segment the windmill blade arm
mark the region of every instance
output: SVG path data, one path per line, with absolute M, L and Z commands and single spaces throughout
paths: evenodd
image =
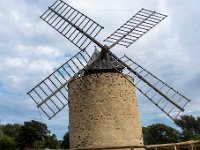
M 112 43 L 111 44 L 109 47 L 110 49 L 116 45 L 118 44 L 123 46 L 128 47 L 135 42 L 159 23 L 167 17 L 166 15 L 161 14 L 154 11 L 149 10 L 145 9 L 141 9 L 141 10 L 124 24 L 112 34 L 105 39 L 104 41 Z
M 180 113 L 184 111 L 185 106 L 190 102 L 190 100 L 178 92 L 148 71 L 126 56 L 119 58 L 114 54 L 110 52 L 113 57 L 114 57 L 116 61 L 120 62 L 125 68 L 124 73 L 126 73 L 133 77 L 134 81 L 134 86 L 144 95 L 160 109 L 172 119 L 176 119 Z
M 67 81 L 57 89 L 47 97 L 40 103 L 36 106 L 39 108 L 50 99 L 63 88 L 68 85 L 68 83 L 72 80 L 70 79 Z
M 95 38 L 103 28 L 103 27 L 94 21 L 77 10 L 71 6 L 67 4 L 61 0 L 57 0 L 53 5 L 49 7 L 47 11 L 40 17 L 43 20 L 71 42 L 81 50 L 85 50 L 92 42 L 102 48 L 104 46 L 99 42 L 95 39 Z
M 35 102 L 37 105 L 47 116 L 50 120 L 53 117 L 65 107 L 68 103 L 68 88 L 67 86 L 71 79 L 76 78 L 82 73 L 84 68 L 87 64 L 90 59 L 90 55 L 85 51 L 80 51 L 70 59 L 62 65 L 51 74 L 43 80 L 31 90 L 27 93 Z

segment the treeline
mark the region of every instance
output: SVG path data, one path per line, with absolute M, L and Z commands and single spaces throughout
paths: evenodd
M 183 115 L 185 116 L 181 116 L 180 119 L 175 120 L 174 122 L 175 124 L 178 128 L 176 129 L 163 124 L 158 123 L 156 124 L 150 125 L 147 127 L 143 127 L 143 136 L 145 145 L 156 144 L 160 144 L 173 143 L 191 140 L 200 140 L 200 117 L 193 117 L 192 115 L 188 116 L 189 115 Z
M 62 141 L 59 141 L 56 137 L 56 135 L 51 133 L 48 129 L 46 124 L 31 120 L 33 121 L 27 122 L 22 125 L 18 124 L 11 124 L 1 125 L 0 132 L 0 149 L 4 150 L 23 149 L 27 148 L 32 149 L 42 149 L 46 148 L 55 149 L 69 149 L 69 135 L 67 132 L 64 136 Z M 184 115 L 179 119 L 175 120 L 175 122 L 177 129 L 168 126 L 160 123 L 150 125 L 146 127 L 143 127 L 143 136 L 145 145 L 155 144 L 159 144 L 172 143 L 190 140 L 200 140 L 200 117 L 196 117 Z
M 31 120 L 33 121 L 28 122 L 24 122 L 24 124 L 23 125 L 17 124 L 11 124 L 1 125 L 0 130 L 0 150 L 6 150 L 25 149 L 42 149 L 47 148 L 54 149 L 58 149 L 60 148 L 65 149 L 69 148 L 69 135 L 67 132 L 64 136 L 62 141 L 58 140 L 55 134 L 51 134 L 46 124 L 35 121 Z

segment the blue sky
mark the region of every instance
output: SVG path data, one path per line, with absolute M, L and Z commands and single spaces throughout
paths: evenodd
M 98 40 L 102 41 L 138 11 L 142 8 L 154 10 L 168 15 L 168 18 L 126 50 L 124 47 L 117 46 L 112 50 L 121 57 L 124 53 L 157 76 L 192 100 L 186 109 L 185 114 L 200 115 L 200 58 L 200 41 L 199 43 L 200 32 L 199 28 L 200 24 L 200 10 L 199 8 L 200 2 L 196 0 L 187 1 L 179 0 L 147 0 L 100 0 L 64 0 L 106 28 L 98 35 Z M 64 109 L 60 114 L 50 121 L 37 109 L 35 103 L 25 94 L 30 89 L 70 57 L 79 50 L 40 19 L 39 17 L 54 0 L 5 0 L 7 1 L 0 0 L 0 66 L 0 118 L 2 123 L 22 123 L 33 119 L 46 123 L 51 131 L 57 134 L 59 140 L 68 129 L 68 108 Z M 172 121 L 164 116 L 157 108 L 137 92 L 138 96 L 142 125 L 145 126 L 154 123 L 159 122 L 174 126 Z

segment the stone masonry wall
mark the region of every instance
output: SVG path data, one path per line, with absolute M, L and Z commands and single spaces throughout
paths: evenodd
M 143 144 L 141 127 L 138 109 L 138 106 L 136 98 L 135 89 L 133 85 L 119 73 L 100 73 L 97 78 L 95 74 L 86 76 L 71 81 L 68 86 L 69 90 L 69 120 L 70 142 L 70 148 L 85 147 L 101 147 L 118 146 L 137 145 L 141 145 Z

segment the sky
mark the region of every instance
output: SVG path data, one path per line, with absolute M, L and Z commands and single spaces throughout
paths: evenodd
M 110 0 L 64 0 L 66 2 L 97 22 L 105 28 L 96 38 L 101 42 L 142 8 L 154 10 L 169 16 L 148 33 L 127 49 L 118 45 L 111 50 L 119 56 L 126 54 L 135 61 L 187 97 L 193 101 L 186 107 L 186 111 L 182 114 L 200 116 L 200 58 L 200 41 L 199 43 L 200 32 L 199 28 L 200 24 L 200 10 L 199 8 L 200 2 L 196 0 L 185 1 L 180 0 Z M 22 123 L 25 121 L 36 120 L 47 124 L 52 133 L 56 133 L 60 140 L 68 129 L 68 109 L 67 107 L 52 120 L 48 120 L 42 112 L 37 109 L 36 105 L 26 94 L 29 90 L 43 79 L 56 68 L 80 50 L 60 35 L 38 17 L 55 1 L 53 0 L 0 0 L 0 119 L 2 124 L 11 123 Z M 157 122 L 166 124 L 174 127 L 173 121 L 167 117 L 143 96 L 137 91 L 142 125 L 146 126 Z

